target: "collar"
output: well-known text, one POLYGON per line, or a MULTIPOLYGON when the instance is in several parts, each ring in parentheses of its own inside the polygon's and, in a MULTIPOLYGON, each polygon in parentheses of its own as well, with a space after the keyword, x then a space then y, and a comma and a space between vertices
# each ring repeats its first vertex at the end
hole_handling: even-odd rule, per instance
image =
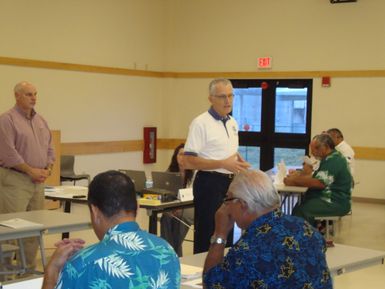
POLYGON ((230 119, 230 117, 231 116, 227 115, 224 117, 220 116, 213 108, 214 107, 210 107, 210 109, 208 111, 209 113, 214 119, 222 121, 226 121, 230 119))
POLYGON ((15 110, 27 119, 32 119, 36 114, 36 112, 33 108, 31 114, 31 118, 29 118, 29 117, 25 111, 24 111, 16 104, 14 107, 15 110))
POLYGON ((252 231, 255 232, 254 230, 266 224, 266 223, 270 223, 276 219, 280 218, 284 215, 283 214, 280 209, 275 209, 265 214, 253 221, 249 227, 246 230, 245 234, 252 231))
POLYGON ((140 228, 137 222, 133 221, 129 221, 131 222, 126 222, 118 224, 113 227, 109 228, 103 238, 103 240, 109 239, 111 236, 116 235, 122 232, 126 233, 129 232, 135 232, 140 230, 140 228))
POLYGON ((342 141, 337 145, 336 144, 335 149, 339 148, 343 146, 344 146, 345 141, 344 140, 342 141))
POLYGON ((339 152, 335 149, 333 149, 330 154, 329 154, 323 159, 321 160, 323 161, 328 159, 338 153, 339 152))

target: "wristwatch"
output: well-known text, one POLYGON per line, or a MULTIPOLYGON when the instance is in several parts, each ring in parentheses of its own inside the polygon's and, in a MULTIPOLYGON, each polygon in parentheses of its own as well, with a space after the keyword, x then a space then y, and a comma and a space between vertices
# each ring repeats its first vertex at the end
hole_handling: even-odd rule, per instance
POLYGON ((210 244, 219 244, 226 245, 226 239, 224 239, 220 237, 215 236, 213 235, 210 239, 210 244))

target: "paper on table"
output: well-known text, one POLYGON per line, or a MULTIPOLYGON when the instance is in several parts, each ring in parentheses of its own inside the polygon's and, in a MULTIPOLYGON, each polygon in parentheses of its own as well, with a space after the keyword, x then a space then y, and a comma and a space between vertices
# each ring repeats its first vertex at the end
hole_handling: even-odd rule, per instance
POLYGON ((278 171, 275 177, 274 182, 275 185, 279 185, 283 184, 283 179, 286 177, 287 173, 287 169, 284 161, 282 159, 281 162, 277 165, 278 169, 278 171))
POLYGON ((202 267, 193 266, 184 264, 181 264, 181 275, 183 279, 194 279, 198 278, 202 276, 202 267))
POLYGON ((19 218, 15 218, 11 219, 0 222, 0 225, 16 229, 25 228, 42 228, 44 227, 43 224, 33 222, 29 221, 19 218))
POLYGON ((60 187, 48 186, 47 185, 44 189, 45 192, 62 192, 64 189, 60 187))
POLYGON ((187 287, 194 288, 203 288, 202 279, 200 278, 191 280, 181 283, 183 285, 187 287))
POLYGON ((193 198, 193 193, 192 188, 186 188, 184 189, 179 189, 178 195, 178 199, 182 201, 189 201, 193 200, 194 196, 193 198))

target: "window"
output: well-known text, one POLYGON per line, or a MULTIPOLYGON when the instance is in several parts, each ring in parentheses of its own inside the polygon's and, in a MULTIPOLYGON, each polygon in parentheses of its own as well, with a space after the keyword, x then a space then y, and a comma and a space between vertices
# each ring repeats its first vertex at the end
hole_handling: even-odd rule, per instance
POLYGON ((302 156, 308 152, 308 145, 310 141, 312 88, 312 80, 232 80, 235 96, 234 100, 233 115, 239 124, 240 154, 256 169, 267 170, 273 167, 283 159, 288 166, 300 166, 302 163, 302 156))

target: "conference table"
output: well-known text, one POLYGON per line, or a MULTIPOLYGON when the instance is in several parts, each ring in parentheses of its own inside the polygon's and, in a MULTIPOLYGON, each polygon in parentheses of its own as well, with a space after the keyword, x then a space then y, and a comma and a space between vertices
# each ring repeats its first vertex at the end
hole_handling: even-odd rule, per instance
POLYGON ((291 186, 287 186, 283 184, 274 184, 274 185, 281 197, 281 210, 286 214, 291 215, 293 209, 296 204, 301 202, 302 199, 304 195, 308 189, 307 187, 291 186))
MULTIPOLYGON (((149 226, 148 231, 153 234, 157 235, 157 228, 158 216, 159 214, 171 211, 178 209, 190 208, 194 206, 193 201, 181 201, 177 200, 169 202, 165 202, 161 203, 152 200, 138 199, 139 207, 145 209, 149 218, 149 226)), ((72 186, 59 186, 57 187, 51 187, 47 190, 45 190, 45 199, 58 200, 64 202, 64 212, 69 213, 71 212, 71 203, 80 203, 87 204, 88 187, 72 186)), ((64 233, 63 237, 68 238, 68 234, 64 233)))
POLYGON ((26 220, 35 224, 27 224, 18 228, 13 228, 0 225, 0 241, 18 240, 19 248, 23 270, 26 268, 25 257, 22 240, 23 238, 32 237, 38 237, 40 248, 40 252, 42 260, 43 268, 46 266, 46 261, 44 249, 43 234, 53 234, 72 231, 85 230, 91 228, 91 224, 89 215, 85 216, 76 214, 71 214, 50 210, 37 210, 35 211, 20 212, 14 213, 0 214, 0 223, 11 220, 17 220, 21 221, 26 220))
MULTIPOLYGON (((157 229, 158 215, 167 212, 179 209, 191 208, 194 207, 193 200, 185 201, 176 200, 169 202, 164 202, 160 203, 149 200, 138 199, 139 207, 145 209, 149 218, 149 222, 148 231, 153 234, 157 235, 158 231, 157 229)), ((71 212, 71 203, 79 203, 86 204, 87 202, 88 188, 80 186, 58 186, 56 187, 49 187, 45 191, 45 199, 58 200, 64 202, 64 212, 69 213, 71 212)), ((281 184, 274 185, 281 196, 281 208, 284 213, 291 214, 291 212, 296 203, 301 201, 302 197, 307 191, 307 187, 288 186, 281 184)), ((69 238, 69 233, 63 233, 63 238, 69 238)))
MULTIPOLYGON (((335 244, 335 246, 327 249, 326 256, 328 266, 332 276, 333 277, 346 273, 366 268, 375 265, 384 264, 385 256, 385 251, 381 251, 345 245, 339 244, 335 244)), ((195 272, 190 268, 184 267, 184 265, 188 265, 192 266, 199 268, 201 273, 207 252, 188 256, 180 258, 182 276, 185 272, 195 272)), ((200 283, 201 276, 198 277, 199 274, 194 274, 195 278, 191 278, 191 280, 182 279, 182 283, 181 288, 202 288, 200 287, 194 287, 190 285, 183 284, 183 283, 187 282, 196 284, 200 283)))
MULTIPOLYGON (((148 231, 153 234, 157 235, 158 230, 157 229, 158 215, 167 212, 179 209, 191 208, 194 207, 193 200, 185 201, 176 200, 169 202, 155 202, 151 200, 138 199, 139 207, 145 209, 149 218, 149 224, 148 231)), ((71 203, 81 203, 86 204, 87 202, 88 188, 80 186, 58 186, 56 187, 49 187, 45 191, 45 199, 58 200, 64 202, 64 212, 69 213, 71 212, 71 203)), ((281 208, 284 213, 291 214, 291 212, 296 203, 301 201, 302 196, 306 193, 307 187, 288 186, 281 184, 274 185, 281 196, 281 208)), ((63 238, 68 238, 69 234, 67 233, 63 233, 63 238)))

